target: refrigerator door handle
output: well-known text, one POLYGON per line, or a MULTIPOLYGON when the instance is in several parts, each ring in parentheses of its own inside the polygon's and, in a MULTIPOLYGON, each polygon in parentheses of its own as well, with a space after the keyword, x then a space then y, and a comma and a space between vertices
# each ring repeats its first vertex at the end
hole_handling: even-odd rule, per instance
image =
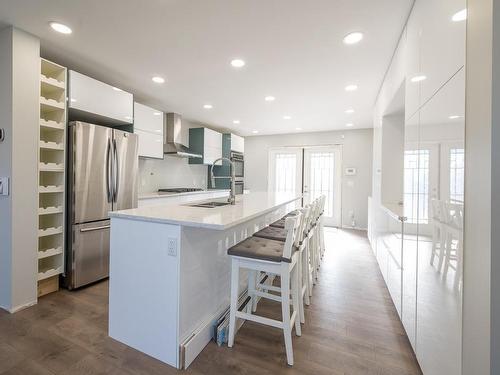
POLYGON ((112 184, 113 174, 112 166, 111 162, 112 156, 111 140, 109 139, 108 138, 108 142, 106 154, 106 176, 107 198, 109 203, 111 203, 113 198, 112 184))
POLYGON ((114 159, 114 172, 115 170, 114 177, 114 198, 113 200, 115 204, 117 202, 117 198, 119 187, 119 162, 117 148, 115 139, 113 139, 114 159))
POLYGON ((82 228, 81 227, 80 232, 84 233, 85 232, 97 231, 98 230, 109 229, 110 227, 110 225, 106 225, 104 226, 95 227, 89 228, 82 228))

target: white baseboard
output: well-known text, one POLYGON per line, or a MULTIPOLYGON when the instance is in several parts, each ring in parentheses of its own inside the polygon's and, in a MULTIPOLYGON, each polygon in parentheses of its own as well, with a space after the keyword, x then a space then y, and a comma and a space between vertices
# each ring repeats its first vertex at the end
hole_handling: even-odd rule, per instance
POLYGON ((12 308, 8 308, 1 306, 0 307, 1 308, 9 312, 10 313, 15 313, 24 309, 28 308, 37 304, 37 300, 35 300, 12 308))

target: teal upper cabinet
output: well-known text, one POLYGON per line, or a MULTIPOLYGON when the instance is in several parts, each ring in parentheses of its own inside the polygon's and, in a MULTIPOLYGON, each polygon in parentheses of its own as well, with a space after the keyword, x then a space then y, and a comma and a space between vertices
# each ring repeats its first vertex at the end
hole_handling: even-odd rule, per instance
POLYGON ((138 153, 140 157, 163 159, 163 138, 164 116, 163 112, 135 102, 134 105, 134 133, 138 135, 139 139, 138 153))
MULTIPOLYGON (((193 128, 189 129, 189 146, 190 152, 197 154, 201 154, 203 158, 189 158, 189 164, 200 164, 211 165, 214 161, 222 156, 222 134, 216 131, 202 127, 200 128, 193 128)), ((221 165, 220 160, 216 165, 221 165)))

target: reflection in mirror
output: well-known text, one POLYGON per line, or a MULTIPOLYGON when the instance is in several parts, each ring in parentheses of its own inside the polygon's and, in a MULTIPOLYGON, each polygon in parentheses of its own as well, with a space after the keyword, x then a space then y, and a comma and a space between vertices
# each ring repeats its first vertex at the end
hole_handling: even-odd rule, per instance
POLYGON ((411 148, 413 153, 408 155, 408 164, 413 168, 412 173, 408 173, 408 184, 405 177, 405 196, 407 185, 414 190, 417 185, 418 197, 408 198, 412 205, 408 212, 410 220, 417 225, 415 233, 418 239, 417 312, 417 350, 425 360, 423 368, 440 368, 442 373, 459 374, 461 359, 461 322, 463 237, 464 185, 464 109, 465 75, 463 67, 420 111, 418 131, 406 145, 405 154, 405 169, 407 154, 411 148))

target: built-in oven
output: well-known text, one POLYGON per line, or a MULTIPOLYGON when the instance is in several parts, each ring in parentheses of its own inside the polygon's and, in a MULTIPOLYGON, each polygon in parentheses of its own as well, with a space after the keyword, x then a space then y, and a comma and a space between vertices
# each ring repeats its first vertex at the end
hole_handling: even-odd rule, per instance
POLYGON ((236 152, 232 151, 234 152, 231 152, 231 160, 233 161, 235 170, 235 177, 238 178, 243 178, 244 176, 244 157, 243 153, 236 152))
POLYGON ((239 195, 244 193, 244 181, 242 180, 238 180, 236 181, 235 182, 235 195, 239 195))

